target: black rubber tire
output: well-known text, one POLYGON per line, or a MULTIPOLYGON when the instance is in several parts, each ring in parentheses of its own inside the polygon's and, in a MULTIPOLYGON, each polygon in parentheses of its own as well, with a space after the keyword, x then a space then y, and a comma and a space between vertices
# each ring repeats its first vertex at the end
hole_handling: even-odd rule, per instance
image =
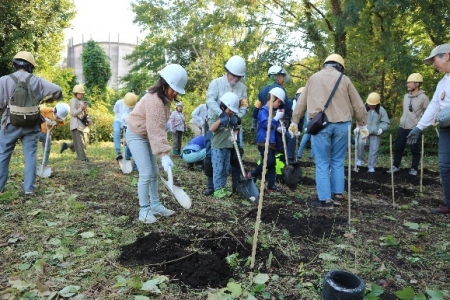
POLYGON ((363 280, 356 275, 352 273, 346 271, 338 270, 332 270, 326 274, 324 281, 322 292, 322 300, 363 300, 365 293, 365 284, 363 280))

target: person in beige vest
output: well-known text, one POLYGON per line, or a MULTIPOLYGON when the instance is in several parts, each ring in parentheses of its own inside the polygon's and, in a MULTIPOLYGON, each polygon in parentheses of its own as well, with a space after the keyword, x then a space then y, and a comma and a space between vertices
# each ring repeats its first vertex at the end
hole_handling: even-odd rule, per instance
POLYGON ((86 155, 86 148, 88 141, 89 127, 92 123, 92 119, 88 116, 87 111, 87 101, 83 101, 85 93, 84 87, 81 85, 76 85, 73 89, 74 98, 70 102, 70 112, 71 114, 70 127, 72 138, 72 143, 63 143, 61 148, 60 153, 64 152, 66 149, 70 148, 72 152, 76 152, 78 159, 85 162, 90 162, 86 155))
MULTIPOLYGON (((404 95, 403 104, 403 112, 401 117, 397 136, 394 149, 394 158, 392 170, 388 170, 388 173, 399 171, 404 150, 407 143, 407 137, 411 131, 418 123, 429 103, 429 99, 421 88, 421 86, 423 79, 422 75, 418 73, 412 73, 407 80, 407 87, 408 93, 404 95)), ((417 175, 418 166, 420 161, 421 153, 421 137, 417 143, 410 145, 412 156, 411 168, 409 174, 414 176, 417 175)))

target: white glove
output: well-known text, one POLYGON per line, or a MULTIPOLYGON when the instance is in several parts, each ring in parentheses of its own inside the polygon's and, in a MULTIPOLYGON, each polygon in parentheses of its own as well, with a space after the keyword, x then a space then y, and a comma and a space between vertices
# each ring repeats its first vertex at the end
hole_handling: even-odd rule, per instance
POLYGON ((298 124, 297 124, 293 122, 291 122, 291 123, 288 130, 291 136, 291 138, 295 138, 293 137, 297 136, 298 130, 298 124))
POLYGON ((369 136, 369 132, 367 128, 367 126, 360 126, 359 128, 360 134, 360 138, 364 140, 369 136))
POLYGON ((282 133, 283 133, 283 130, 281 126, 279 126, 278 125, 277 132, 282 133))
POLYGON ((57 124, 56 121, 50 120, 49 118, 45 118, 46 124, 49 126, 55 126, 57 124))
POLYGON ((361 128, 357 127, 353 130, 353 132, 355 136, 359 133, 360 129, 361 128))
POLYGON ((279 109, 276 113, 276 114, 273 119, 277 121, 278 121, 284 117, 284 111, 281 109, 279 109))
POLYGON ((174 166, 174 165, 169 155, 163 155, 161 159, 161 163, 165 172, 167 173, 170 170, 168 169, 174 166))
POLYGON ((377 135, 381 135, 383 132, 384 131, 380 128, 379 127, 377 134, 377 135))

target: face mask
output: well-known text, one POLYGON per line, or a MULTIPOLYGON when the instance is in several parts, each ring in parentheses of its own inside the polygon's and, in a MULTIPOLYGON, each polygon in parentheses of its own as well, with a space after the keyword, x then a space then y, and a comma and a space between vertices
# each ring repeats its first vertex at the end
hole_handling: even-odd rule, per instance
POLYGON ((236 86, 236 85, 239 81, 241 79, 237 78, 234 78, 230 81, 229 82, 230 86, 232 87, 236 86))

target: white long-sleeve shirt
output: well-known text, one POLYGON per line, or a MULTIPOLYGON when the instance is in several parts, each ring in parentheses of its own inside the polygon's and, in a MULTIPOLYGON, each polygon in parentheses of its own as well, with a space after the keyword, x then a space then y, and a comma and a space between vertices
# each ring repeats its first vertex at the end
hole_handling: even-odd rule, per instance
POLYGON ((439 82, 433 95, 432 99, 420 120, 417 125, 418 128, 422 130, 432 124, 432 123, 437 112, 441 109, 446 107, 450 105, 450 73, 447 73, 439 82), (441 96, 445 91, 445 97, 441 101, 441 96))
POLYGON ((117 100, 114 106, 113 113, 114 111, 115 115, 114 122, 117 121, 122 122, 123 115, 127 112, 127 108, 124 103, 122 98, 121 100, 117 100))
POLYGON ((202 104, 198 106, 197 106, 191 114, 191 122, 192 122, 199 127, 201 127, 204 125, 207 115, 207 108, 206 104, 202 104))

